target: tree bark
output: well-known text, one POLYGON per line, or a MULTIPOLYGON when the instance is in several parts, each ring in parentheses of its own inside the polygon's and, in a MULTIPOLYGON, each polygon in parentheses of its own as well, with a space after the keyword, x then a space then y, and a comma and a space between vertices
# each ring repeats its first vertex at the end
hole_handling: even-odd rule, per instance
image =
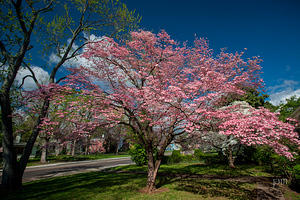
POLYGON ((74 156, 75 155, 76 145, 76 140, 74 140, 72 146, 72 151, 71 155, 74 156))
POLYGON ((229 167, 231 168, 235 168, 234 161, 233 153, 232 150, 232 146, 229 146, 228 149, 228 157, 229 167))
POLYGON ((48 108, 49 104, 49 100, 45 100, 39 116, 37 120, 34 128, 31 135, 27 142, 22 155, 19 162, 17 160, 17 156, 15 150, 13 146, 13 137, 12 118, 12 114, 9 97, 1 96, 1 108, 2 116, 9 116, 7 117, 2 117, 3 137, 3 164, 4 166, 2 174, 2 185, 9 190, 15 190, 21 188, 22 184, 22 177, 27 164, 35 142, 40 130, 39 126, 42 120, 46 115, 48 108))
POLYGON ((85 155, 89 154, 88 153, 89 141, 88 137, 87 136, 86 138, 85 151, 85 155))
POLYGON ((67 155, 71 155, 71 142, 69 141, 66 145, 66 153, 67 155))
POLYGON ((42 163, 46 163, 47 162, 48 148, 49 139, 50 138, 46 137, 42 139, 44 139, 44 142, 42 146, 42 150, 40 162, 42 163))
POLYGON ((161 162, 161 158, 159 155, 157 160, 154 159, 153 150, 152 148, 148 148, 147 150, 148 164, 148 172, 146 188, 147 193, 150 193, 156 189, 156 187, 155 183, 157 175, 161 162))
POLYGON ((47 99, 44 100, 43 105, 41 111, 37 120, 35 123, 35 125, 31 135, 27 142, 21 158, 20 159, 20 173, 22 177, 26 167, 30 156, 35 142, 38 135, 40 131, 40 125, 42 121, 42 119, 46 116, 48 109, 50 101, 47 99))
POLYGON ((60 144, 60 142, 61 141, 57 140, 55 146, 55 156, 58 156, 62 150, 62 148, 60 144))
POLYGON ((119 151, 119 149, 120 139, 119 139, 116 145, 116 148, 115 155, 118 155, 119 151))
POLYGON ((19 172, 19 166, 17 161, 17 157, 13 142, 12 116, 11 115, 12 111, 11 109, 9 95, 7 96, 3 95, 2 97, 1 95, 1 113, 3 117, 2 118, 1 123, 2 121, 3 138, 2 142, 3 150, 3 164, 2 181, 2 185, 7 189, 10 191, 13 190, 20 188, 22 184, 21 175, 19 172))

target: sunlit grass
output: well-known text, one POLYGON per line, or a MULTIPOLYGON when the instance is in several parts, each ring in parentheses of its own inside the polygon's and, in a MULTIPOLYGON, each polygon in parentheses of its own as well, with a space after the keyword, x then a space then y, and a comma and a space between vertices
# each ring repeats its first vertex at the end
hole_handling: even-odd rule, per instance
MULTIPOLYGON (((99 154, 81 155, 77 155, 73 156, 69 155, 48 156, 47 158, 47 162, 43 164, 48 164, 64 162, 71 162, 76 161, 93 160, 110 158, 129 157, 131 156, 126 152, 121 152, 117 155, 112 153, 106 154, 99 154)), ((39 156, 36 158, 30 158, 28 162, 27 166, 32 166, 41 165, 39 156)), ((0 160, 0 170, 2 167, 2 160, 0 160)))
MULTIPOLYGON (((115 154, 109 153, 111 154, 99 154, 81 155, 77 155, 73 156, 69 155, 49 156, 48 155, 47 162, 48 163, 68 162, 76 161, 93 160, 100 159, 111 158, 128 157, 129 155, 125 152, 121 152, 121 153, 117 155, 115 154)), ((27 166, 41 165, 40 164, 40 158, 30 158, 30 159, 27 166)))

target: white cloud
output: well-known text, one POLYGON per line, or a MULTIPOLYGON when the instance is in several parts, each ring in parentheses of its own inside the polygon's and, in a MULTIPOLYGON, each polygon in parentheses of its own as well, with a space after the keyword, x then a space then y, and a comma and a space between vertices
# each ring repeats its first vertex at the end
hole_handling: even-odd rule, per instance
MULTIPOLYGON (((84 58, 79 55, 73 58, 66 61, 65 62, 63 65, 65 67, 76 67, 74 68, 81 66, 87 66, 90 64, 91 64, 88 60, 84 58)), ((85 38, 89 41, 95 42, 98 41, 102 40, 104 38, 101 36, 95 36, 94 34, 88 35, 88 34, 84 32, 84 38, 85 38)), ((49 55, 49 61, 48 59, 49 64, 56 64, 60 61, 60 57, 56 54, 55 53, 51 53, 50 57, 49 55)), ((74 43, 70 52, 69 55, 73 53, 73 52, 80 46, 74 43)), ((61 55, 62 57, 65 50, 66 49, 61 49, 61 55)), ((84 51, 84 47, 79 51, 78 52, 79 54, 83 52, 84 51)), ((71 41, 71 39, 68 39, 67 41, 68 45, 71 41)))
POLYGON ((284 80, 283 83, 278 85, 269 87, 270 95, 270 102, 274 105, 278 105, 282 102, 283 103, 285 103, 287 99, 293 96, 300 97, 300 86, 299 82, 292 80, 284 80))
POLYGON ((52 53, 51 54, 49 57, 49 62, 48 60, 49 64, 57 64, 58 63, 60 59, 56 54, 52 53))
POLYGON ((84 34, 84 38, 85 38, 89 41, 98 42, 96 41, 101 41, 103 38, 103 36, 97 36, 93 34, 90 34, 86 32, 82 33, 84 34))
MULTIPOLYGON (((36 66, 31 67, 31 68, 40 84, 47 84, 49 81, 49 76, 48 72, 41 68, 36 66)), ((15 83, 18 86, 22 84, 23 77, 28 76, 26 75, 31 75, 30 71, 26 68, 23 68, 18 71, 15 81, 15 83)), ((23 86, 21 87, 25 90, 33 90, 37 88, 36 84, 32 78, 31 77, 27 77, 24 82, 23 86)))

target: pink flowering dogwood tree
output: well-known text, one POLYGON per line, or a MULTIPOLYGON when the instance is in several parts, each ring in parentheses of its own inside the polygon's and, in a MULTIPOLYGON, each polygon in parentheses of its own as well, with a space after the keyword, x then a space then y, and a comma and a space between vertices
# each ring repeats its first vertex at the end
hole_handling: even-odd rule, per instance
POLYGON ((222 96, 234 93, 240 94, 244 92, 237 86, 258 87, 262 81, 259 77, 260 73, 260 59, 256 57, 246 60, 242 59, 243 53, 227 53, 223 51, 215 57, 206 40, 202 39, 196 39, 193 47, 188 47, 180 44, 171 39, 169 35, 163 31, 157 34, 145 31, 131 32, 131 40, 125 41, 122 45, 109 38, 88 44, 84 50, 83 56, 87 61, 87 65, 73 70, 73 75, 69 77, 69 86, 79 89, 86 95, 94 96, 93 104, 99 101, 106 106, 92 108, 100 111, 105 119, 115 124, 124 124, 132 129, 132 140, 144 146, 148 159, 148 174, 146 192, 154 191, 156 177, 166 148, 174 138, 185 133, 193 133, 198 127, 196 122, 205 115, 215 112, 215 108, 222 96))
MULTIPOLYGON (((248 146, 255 145, 266 145, 271 147, 278 154, 286 157, 291 160, 293 157, 294 152, 290 152, 289 149, 283 142, 287 140, 296 145, 300 146, 300 142, 298 134, 295 130, 295 126, 290 123, 286 123, 279 120, 278 115, 280 114, 271 112, 267 109, 262 107, 258 109, 251 109, 246 113, 237 112, 237 107, 233 106, 228 108, 221 113, 218 113, 218 118, 223 118, 219 126, 220 134, 231 136, 239 140, 241 144, 244 144, 248 146)), ((288 119, 292 122, 296 122, 292 119, 288 119)))
POLYGON ((276 153, 289 159, 293 159, 294 152, 290 152, 288 147, 283 142, 288 141, 298 146, 300 145, 300 141, 297 132, 295 132, 295 120, 289 119, 294 123, 284 123, 278 119, 278 113, 274 113, 263 107, 256 109, 250 106, 248 103, 240 101, 236 101, 228 106, 222 107, 217 109, 213 112, 208 112, 202 115, 198 118, 195 126, 197 131, 188 136, 193 138, 195 143, 204 139, 205 142, 213 145, 217 145, 218 147, 223 146, 224 149, 228 158, 229 166, 234 168, 234 161, 233 150, 235 146, 241 144, 249 146, 267 145, 273 149, 276 153))
MULTIPOLYGON (((88 96, 80 94, 80 92, 76 91, 71 88, 64 86, 56 86, 62 89, 60 90, 54 90, 51 94, 51 102, 48 113, 47 117, 43 118, 40 125, 41 131, 41 136, 47 139, 46 141, 49 142, 50 138, 64 143, 60 145, 63 145, 72 142, 72 155, 74 155, 75 151, 76 142, 79 140, 88 140, 99 126, 103 126, 104 120, 99 119, 100 113, 92 113, 97 111, 96 109, 92 109, 93 105, 99 107, 97 103, 92 104, 92 96, 88 96)), ((43 98, 41 93, 37 93, 41 95, 37 95, 34 97, 38 98, 43 98)), ((44 148, 45 150, 48 144, 44 144, 44 148)))

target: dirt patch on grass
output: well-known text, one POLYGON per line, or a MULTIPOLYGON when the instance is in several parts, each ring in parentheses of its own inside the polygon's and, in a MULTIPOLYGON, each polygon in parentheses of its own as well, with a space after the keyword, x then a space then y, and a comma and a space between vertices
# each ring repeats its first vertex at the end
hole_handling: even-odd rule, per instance
POLYGON ((155 194, 164 192, 168 192, 170 190, 167 188, 157 188, 153 190, 150 192, 149 193, 146 187, 141 189, 140 188, 139 192, 145 194, 155 194))

